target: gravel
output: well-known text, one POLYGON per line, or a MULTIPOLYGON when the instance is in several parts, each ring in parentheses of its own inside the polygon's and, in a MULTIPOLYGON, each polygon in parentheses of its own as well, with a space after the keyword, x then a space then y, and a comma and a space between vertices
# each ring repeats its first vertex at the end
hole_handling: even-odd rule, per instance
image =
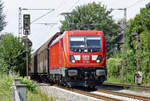
POLYGON ((40 86, 40 88, 44 93, 48 95, 48 97, 52 97, 56 98, 56 101, 104 101, 99 99, 98 99, 84 95, 83 95, 73 92, 59 88, 52 86, 40 86))
MULTIPOLYGON (((41 84, 40 88, 42 92, 48 95, 48 97, 53 97, 57 100, 55 101, 104 101, 99 99, 98 99, 84 95, 80 94, 70 91, 66 90, 53 86, 43 85, 41 84)), ((93 92, 91 93, 93 93, 101 95, 110 97, 123 100, 124 101, 140 101, 135 99, 123 97, 115 95, 103 93, 95 91, 93 92)), ((129 90, 117 90, 117 92, 121 92, 131 94, 137 95, 141 96, 150 97, 150 93, 142 92, 133 91, 129 90)))
POLYGON ((95 91, 93 92, 92 93, 100 95, 107 96, 113 98, 119 99, 125 101, 140 101, 140 100, 129 98, 115 95, 104 93, 95 91))
POLYGON ((149 92, 139 91, 141 92, 137 91, 127 90, 120 90, 116 92, 121 92, 131 94, 137 95, 141 96, 150 97, 150 92, 148 93, 149 92))

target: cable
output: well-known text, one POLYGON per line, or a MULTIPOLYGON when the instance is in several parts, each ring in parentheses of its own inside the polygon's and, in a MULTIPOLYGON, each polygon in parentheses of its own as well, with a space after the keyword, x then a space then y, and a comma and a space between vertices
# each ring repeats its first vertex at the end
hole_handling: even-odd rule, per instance
POLYGON ((31 24, 38 20, 47 15, 53 11, 55 10, 53 8, 52 10, 41 16, 32 21, 31 24))
POLYGON ((77 3, 79 3, 80 0, 78 0, 67 10, 71 10, 77 3))
POLYGON ((60 6, 63 7, 61 5, 63 4, 65 0, 62 0, 62 1, 58 6, 56 9, 57 10, 61 8, 59 8, 60 6))
MULTIPOLYGON (((71 9, 78 3, 79 3, 80 0, 78 0, 67 10, 66 11, 72 10, 71 9)), ((57 16, 61 15, 62 14, 58 14, 57 16)))
POLYGON ((57 25, 59 23, 35 23, 33 24, 37 24, 48 25, 57 25))
POLYGON ((41 16, 32 21, 31 24, 38 20, 42 18, 50 13, 55 10, 55 11, 61 8, 59 8, 62 4, 62 2, 63 4, 65 0, 62 0, 62 1, 58 6, 56 9, 53 9, 45 14, 44 14, 41 16))
POLYGON ((135 6, 139 3, 145 0, 139 0, 137 1, 133 4, 132 4, 129 6, 125 8, 131 8, 135 6))

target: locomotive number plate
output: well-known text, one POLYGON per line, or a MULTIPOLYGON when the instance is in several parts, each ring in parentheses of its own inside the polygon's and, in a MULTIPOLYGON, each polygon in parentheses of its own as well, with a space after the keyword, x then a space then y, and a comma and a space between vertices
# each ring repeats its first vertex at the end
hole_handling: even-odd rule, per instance
POLYGON ((91 59, 90 58, 89 55, 82 55, 82 59, 87 61, 91 59))

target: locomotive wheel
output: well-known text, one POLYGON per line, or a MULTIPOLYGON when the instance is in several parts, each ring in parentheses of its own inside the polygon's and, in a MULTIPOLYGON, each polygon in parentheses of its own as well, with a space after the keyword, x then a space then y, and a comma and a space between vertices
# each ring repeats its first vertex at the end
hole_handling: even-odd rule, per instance
POLYGON ((87 88, 89 88, 94 91, 97 89, 96 86, 90 86, 87 88))

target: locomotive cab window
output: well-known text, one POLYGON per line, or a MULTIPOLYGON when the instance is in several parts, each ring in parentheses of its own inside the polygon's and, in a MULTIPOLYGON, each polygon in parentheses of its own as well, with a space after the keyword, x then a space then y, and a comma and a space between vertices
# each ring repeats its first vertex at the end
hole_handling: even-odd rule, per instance
POLYGON ((101 37, 99 36, 70 36, 69 40, 70 38, 70 50, 76 52, 85 52, 84 50, 87 49, 85 50, 89 50, 87 51, 86 52, 96 52, 100 51, 101 47, 102 47, 101 42, 101 37))
POLYGON ((85 42, 83 41, 85 41, 83 36, 71 36, 70 39, 70 48, 78 48, 85 47, 85 42))
POLYGON ((101 37, 95 36, 87 36, 86 38, 87 48, 96 48, 101 49, 101 37))

